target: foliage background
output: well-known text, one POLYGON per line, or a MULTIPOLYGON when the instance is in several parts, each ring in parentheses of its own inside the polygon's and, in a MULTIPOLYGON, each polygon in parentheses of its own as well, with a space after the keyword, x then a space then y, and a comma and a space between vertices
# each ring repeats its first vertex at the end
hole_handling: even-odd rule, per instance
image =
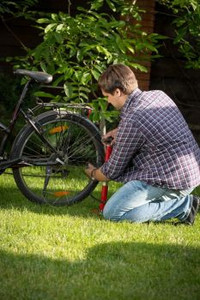
MULTIPOLYGON (((7 29, 13 36, 24 51, 23 57, 14 60, 17 66, 48 70, 54 73, 55 85, 63 86, 63 92, 58 98, 58 90, 51 96, 54 101, 66 100, 65 97, 70 97, 74 101, 88 102, 100 95, 97 89, 96 82, 100 72, 110 63, 128 59, 128 63, 134 63, 134 67, 144 70, 148 52, 153 53, 155 58, 152 66, 153 72, 158 65, 160 80, 158 84, 154 84, 154 73, 151 79, 151 87, 164 89, 175 101, 188 118, 191 128, 199 128, 191 123, 198 123, 197 117, 192 117, 198 108, 198 86, 193 79, 193 74, 198 74, 199 66, 198 57, 199 49, 199 4, 197 0, 175 0, 171 1, 163 0, 156 1, 167 7, 168 11, 162 10, 163 21, 160 26, 161 28, 156 27, 159 33, 169 34, 164 28, 171 25, 164 26, 165 18, 168 15, 174 23, 170 30, 173 30, 173 35, 169 39, 161 40, 159 35, 149 36, 144 32, 139 24, 143 13, 137 6, 141 1, 136 1, 136 6, 131 6, 132 17, 126 15, 130 10, 130 6, 123 7, 125 1, 93 0, 90 4, 79 2, 85 11, 78 11, 74 1, 66 1, 65 13, 45 14, 39 9, 43 3, 32 0, 9 1, 2 0, 0 4, 0 14, 4 26, 14 19, 22 20, 22 16, 30 21, 32 25, 40 18, 36 31, 41 35, 38 39, 38 47, 34 47, 30 37, 29 44, 18 33, 17 28, 10 26, 11 31, 7 29), (174 66, 171 71, 174 75, 166 74, 171 66, 166 59, 162 66, 162 59, 157 53, 168 57, 169 53, 163 52, 159 45, 168 47, 170 39, 176 44, 169 54, 173 56, 175 68, 174 66), (123 29, 130 20, 134 20, 131 28, 134 38, 123 29), (104 30, 104 36, 98 35, 102 25, 104 30), (169 83, 165 79, 165 74, 172 77, 169 83), (60 41, 65 34, 66 36, 64 46, 60 41), (113 53, 111 36, 113 37, 115 48, 113 53), (179 67, 183 70, 181 76, 177 71, 179 67), (76 35, 72 38, 74 31, 78 32, 79 40, 76 35), (125 16, 119 21, 119 16, 124 12, 125 16), (92 34, 87 29, 88 25, 92 27, 92 34), (121 43, 114 42, 118 35, 121 43), (66 20, 70 22, 70 26, 66 29, 66 20), (89 13, 89 7, 92 7, 93 15, 89 13), (96 45, 96 33, 100 39, 96 45), (127 38, 128 46, 124 37, 124 33, 127 38), (190 70, 195 67, 196 73, 190 70), (51 60, 52 56, 55 56, 55 61, 51 60), (84 20, 82 26, 78 24, 84 20), (105 38, 105 31, 109 38, 105 38), (183 69, 183 65, 190 69, 183 69), (176 54, 179 48, 180 55, 176 54), (58 57, 63 56, 63 61, 58 57), (70 42, 68 48, 66 42, 70 42), (131 54, 128 58, 125 54, 131 54), (181 81, 183 87, 181 92, 181 81), (179 66, 175 66, 180 61, 179 66)), ((101 98, 99 102, 105 116, 106 105, 101 98)), ((9 92, 4 101, 10 103, 9 92)), ((94 119, 99 119, 99 114, 95 114, 94 119)), ((94 106, 99 110, 98 104, 94 102, 94 106)), ((112 119, 110 112, 106 117, 112 119)), ((1 103, 1 107, 5 105, 1 103)))
POLYGON ((178 47, 178 49, 185 59, 185 64, 186 68, 200 69, 200 55, 199 57, 200 49, 200 4, 198 0, 161 0, 158 2, 168 7, 172 11, 174 15, 174 19, 173 23, 175 26, 175 30, 176 36, 174 42, 178 47))
MULTIPOLYGON (((54 101, 60 101, 91 102, 95 110, 92 117, 95 122, 103 115, 110 121, 115 113, 110 111, 106 113, 106 104, 104 99, 99 97, 97 83, 99 76, 106 68, 109 64, 116 63, 123 63, 145 72, 147 71, 143 64, 149 60, 150 53, 157 53, 158 40, 162 37, 157 34, 148 34, 143 31, 139 22, 141 19, 141 9, 130 1, 100 0, 89 1, 82 7, 77 7, 75 15, 71 15, 70 6, 71 2, 68 0, 68 12, 46 13, 44 17, 37 19, 37 27, 42 31, 43 41, 34 49, 25 49, 27 53, 25 57, 19 58, 15 58, 15 68, 40 69, 53 75, 55 79, 53 83, 54 86, 63 85, 64 95, 53 95, 51 96, 54 101)), ((44 92, 38 92, 36 96, 49 97, 49 93, 45 95, 44 92)), ((32 18, 34 13, 25 12, 26 17, 32 18)))

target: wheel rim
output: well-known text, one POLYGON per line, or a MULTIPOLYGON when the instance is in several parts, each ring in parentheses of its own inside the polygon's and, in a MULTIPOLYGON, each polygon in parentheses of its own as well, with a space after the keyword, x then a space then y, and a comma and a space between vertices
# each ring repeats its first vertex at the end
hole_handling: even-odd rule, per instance
POLYGON ((25 188, 25 193, 29 198, 34 197, 34 201, 43 202, 54 205, 69 205, 80 200, 94 188, 95 184, 84 173, 87 161, 99 166, 100 158, 97 150, 98 146, 95 136, 82 125, 72 121, 63 119, 58 121, 52 120, 42 126, 43 134, 52 146, 56 149, 57 153, 53 153, 48 147, 41 143, 41 141, 34 131, 26 140, 20 154, 24 160, 30 164, 30 166, 19 169, 18 174, 22 183, 25 188))

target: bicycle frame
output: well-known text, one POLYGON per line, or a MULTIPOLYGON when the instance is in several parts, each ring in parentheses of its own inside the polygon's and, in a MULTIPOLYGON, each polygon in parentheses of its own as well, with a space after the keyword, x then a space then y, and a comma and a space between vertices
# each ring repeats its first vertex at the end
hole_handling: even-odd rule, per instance
MULTIPOLYGON (((88 105, 83 105, 64 103, 44 103, 41 101, 37 101, 37 106, 32 109, 28 109, 26 112, 22 109, 22 105, 26 96, 30 82, 34 79, 39 79, 32 76, 27 82, 24 87, 17 103, 14 108, 12 116, 9 125, 7 126, 0 122, 0 129, 3 133, 3 137, 0 146, 0 174, 4 172, 8 168, 18 168, 32 165, 31 162, 26 163, 19 157, 13 159, 5 157, 5 152, 7 145, 19 116, 19 114, 22 114, 27 123, 33 128, 35 132, 39 137, 42 143, 44 144, 56 154, 61 165, 64 163, 59 158, 59 153, 49 142, 42 134, 40 124, 38 121, 38 118, 34 119, 30 116, 30 112, 32 115, 38 108, 46 108, 50 110, 56 110, 61 112, 63 108, 73 114, 73 112, 69 109, 73 109, 77 112, 78 108, 80 110, 86 109, 88 111, 83 113, 88 117, 92 109, 88 105)), ((107 200, 108 185, 105 181, 102 186, 101 197, 101 201, 98 207, 101 213, 107 200)), ((105 148, 105 161, 108 160, 111 153, 112 148, 109 144, 105 148)), ((25 72, 30 72, 22 69, 23 73, 18 72, 18 74, 27 75, 25 72)), ((37 80, 41 83, 43 81, 37 80)))
POLYGON ((21 113, 24 117, 24 118, 34 129, 37 134, 40 138, 42 142, 46 145, 56 154, 57 154, 57 150, 53 148, 51 144, 40 134, 40 130, 36 123, 29 117, 27 113, 25 113, 22 109, 22 104, 27 93, 29 84, 32 80, 33 79, 29 79, 27 83, 25 85, 23 89, 20 97, 14 109, 14 111, 9 125, 7 128, 4 124, 0 123, 0 128, 4 133, 4 135, 0 145, 0 156, 2 159, 2 161, 0 161, 0 175, 6 168, 13 167, 11 166, 19 167, 23 165, 24 167, 24 162, 19 158, 13 160, 9 159, 3 159, 3 157, 7 143, 12 133, 19 115, 21 113))

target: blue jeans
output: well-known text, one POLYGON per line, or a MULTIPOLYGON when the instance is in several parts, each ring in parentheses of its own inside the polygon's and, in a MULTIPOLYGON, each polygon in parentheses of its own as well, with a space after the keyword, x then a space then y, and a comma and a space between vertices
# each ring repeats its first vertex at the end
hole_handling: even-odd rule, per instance
POLYGON ((150 221, 161 221, 166 220, 172 218, 177 218, 182 221, 186 219, 191 209, 192 195, 189 195, 193 189, 183 190, 175 190, 148 185, 148 184, 142 181, 133 180, 127 183, 123 186, 109 199, 104 208, 103 213, 104 218, 114 221, 122 221, 126 220, 132 222, 136 222, 140 223, 150 221))

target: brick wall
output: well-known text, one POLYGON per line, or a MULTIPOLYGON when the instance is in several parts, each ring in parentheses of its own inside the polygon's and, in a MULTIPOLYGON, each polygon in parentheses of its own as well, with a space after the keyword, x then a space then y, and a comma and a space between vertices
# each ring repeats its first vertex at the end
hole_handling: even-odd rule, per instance
MULTIPOLYGON (((155 0, 138 0, 137 3, 137 4, 141 9, 145 10, 145 13, 142 13, 142 19, 141 23, 142 27, 143 30, 148 33, 152 33, 154 30, 155 9, 155 0)), ((139 87, 143 90, 148 90, 150 85, 150 79, 151 63, 149 58, 149 62, 145 62, 144 64, 148 71, 146 73, 139 71, 135 71, 135 73, 138 79, 139 85, 139 87)))

